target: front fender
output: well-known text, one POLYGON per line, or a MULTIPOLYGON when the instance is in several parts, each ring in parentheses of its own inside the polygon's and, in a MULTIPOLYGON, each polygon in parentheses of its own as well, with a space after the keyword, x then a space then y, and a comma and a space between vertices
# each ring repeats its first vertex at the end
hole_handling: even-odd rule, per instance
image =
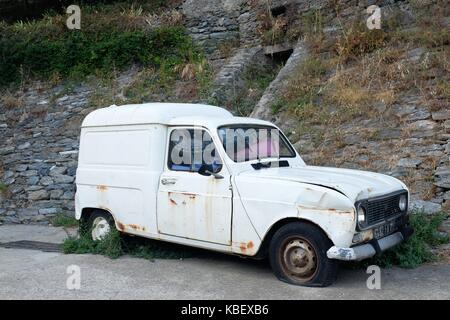
POLYGON ((344 195, 334 190, 325 187, 315 186, 302 189, 296 201, 296 206, 298 217, 312 222, 321 227, 335 245, 343 245, 350 246, 353 238, 356 226, 356 214, 353 203, 344 195))
POLYGON ((237 177, 236 182, 243 206, 247 213, 252 224, 260 237, 264 238, 272 227, 279 221, 288 218, 295 218, 307 220, 319 226, 336 246, 350 246, 355 231, 356 221, 354 205, 346 196, 332 189, 320 186, 290 181, 257 179, 241 179, 237 177))

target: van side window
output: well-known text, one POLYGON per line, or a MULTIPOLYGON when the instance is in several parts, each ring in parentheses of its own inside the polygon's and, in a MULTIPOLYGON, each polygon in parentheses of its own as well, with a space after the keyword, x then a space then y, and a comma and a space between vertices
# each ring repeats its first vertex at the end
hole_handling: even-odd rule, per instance
POLYGON ((168 166, 169 170, 178 171, 197 172, 203 164, 210 164, 217 173, 222 167, 222 163, 220 158, 216 151, 213 141, 209 133, 204 130, 198 129, 175 129, 171 132, 168 153, 168 166))

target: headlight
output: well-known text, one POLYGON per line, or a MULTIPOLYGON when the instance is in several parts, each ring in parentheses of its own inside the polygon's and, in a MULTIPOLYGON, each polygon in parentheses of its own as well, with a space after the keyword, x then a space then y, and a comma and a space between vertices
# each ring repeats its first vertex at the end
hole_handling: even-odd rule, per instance
POLYGON ((405 211, 407 206, 407 199, 406 195, 401 195, 399 198, 399 202, 398 204, 399 208, 401 211, 405 211))
POLYGON ((366 220, 366 212, 363 206, 361 205, 359 205, 357 209, 357 215, 358 223, 360 224, 364 224, 366 220))

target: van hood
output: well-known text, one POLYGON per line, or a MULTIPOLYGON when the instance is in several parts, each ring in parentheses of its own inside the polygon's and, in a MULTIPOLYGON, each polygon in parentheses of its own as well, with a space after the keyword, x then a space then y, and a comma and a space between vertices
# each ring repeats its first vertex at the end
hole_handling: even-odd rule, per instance
POLYGON ((322 186, 328 188, 333 189, 343 194, 354 202, 358 200, 374 197, 390 193, 399 190, 406 189, 406 187, 402 182, 395 178, 382 174, 359 170, 325 167, 307 166, 302 167, 271 168, 256 170, 251 170, 240 173, 243 175, 252 176, 263 178, 292 181, 322 186))

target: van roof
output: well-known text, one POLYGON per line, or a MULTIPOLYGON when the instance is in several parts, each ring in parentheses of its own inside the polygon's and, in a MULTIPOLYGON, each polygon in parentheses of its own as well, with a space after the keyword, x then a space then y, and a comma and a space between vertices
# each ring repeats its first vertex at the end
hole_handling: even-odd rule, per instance
POLYGON ((119 106, 113 105, 109 107, 96 110, 87 115, 82 124, 82 127, 116 126, 119 125, 144 124, 172 124, 175 118, 191 116, 223 118, 232 118, 233 116, 230 112, 222 108, 208 105, 198 104, 168 103, 146 103, 144 104, 134 104, 119 106))

